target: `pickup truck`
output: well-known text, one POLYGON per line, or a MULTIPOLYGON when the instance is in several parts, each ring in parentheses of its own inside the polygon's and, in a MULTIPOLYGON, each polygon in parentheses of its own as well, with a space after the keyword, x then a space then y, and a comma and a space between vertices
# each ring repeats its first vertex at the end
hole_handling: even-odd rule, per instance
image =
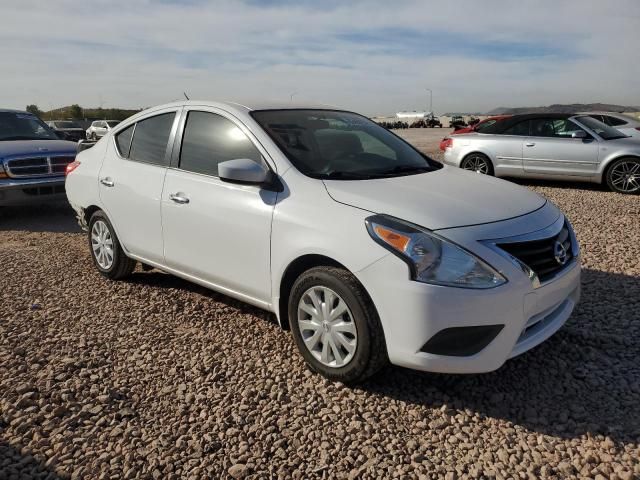
POLYGON ((74 161, 77 149, 76 143, 59 139, 54 131, 35 115, 24 111, 0 109, 0 206, 46 203, 51 201, 66 200, 65 191, 65 171, 68 164, 74 161))

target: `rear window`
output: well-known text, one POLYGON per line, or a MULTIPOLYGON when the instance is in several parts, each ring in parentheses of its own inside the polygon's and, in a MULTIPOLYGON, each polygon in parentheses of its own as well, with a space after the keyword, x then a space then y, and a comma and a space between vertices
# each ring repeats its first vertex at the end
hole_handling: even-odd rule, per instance
POLYGON ((603 116, 604 121, 607 125, 614 126, 620 126, 625 125, 629 122, 612 116, 606 115, 603 116))
POLYGON ((168 160, 166 157, 166 151, 171 130, 175 116, 174 112, 159 115, 137 122, 129 154, 129 159, 147 163, 164 166, 168 165, 168 160))

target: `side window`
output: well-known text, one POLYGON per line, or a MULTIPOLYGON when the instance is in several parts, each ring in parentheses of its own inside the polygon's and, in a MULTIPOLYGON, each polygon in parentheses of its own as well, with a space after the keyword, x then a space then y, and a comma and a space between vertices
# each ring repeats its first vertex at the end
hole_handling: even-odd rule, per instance
POLYGON ((159 115, 137 122, 129 155, 129 159, 152 164, 166 166, 168 162, 165 155, 171 130, 175 116, 174 112, 159 115))
POLYGON ((124 130, 118 133, 115 137, 117 148, 119 153, 121 157, 127 158, 129 154, 133 132, 135 124, 130 126, 124 130))
POLYGON ((525 136, 529 135, 529 120, 525 120, 514 125, 502 132, 503 135, 510 135, 525 136))
POLYGON ((618 126, 625 125, 627 122, 621 119, 614 117, 606 115, 603 116, 603 117, 606 124, 614 127, 618 126))
POLYGON ((583 130, 577 125, 568 119, 543 119, 534 119, 531 123, 531 135, 539 137, 571 138, 572 134, 577 131, 583 130))
POLYGON ((224 161, 243 158, 251 159, 259 163, 263 162, 262 157, 251 141, 234 123, 219 115, 207 112, 195 111, 190 111, 188 115, 182 141, 179 167, 184 170, 214 176, 218 176, 218 164, 224 161))

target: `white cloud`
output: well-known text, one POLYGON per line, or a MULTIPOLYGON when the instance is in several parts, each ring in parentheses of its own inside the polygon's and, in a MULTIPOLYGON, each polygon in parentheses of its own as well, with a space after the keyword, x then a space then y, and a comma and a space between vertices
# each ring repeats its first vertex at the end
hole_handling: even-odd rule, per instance
POLYGON ((426 87, 433 88, 435 111, 477 111, 497 107, 597 101, 640 105, 637 85, 640 69, 636 51, 640 21, 640 4, 635 0, 514 2, 510 1, 384 2, 315 3, 275 2, 268 8, 236 2, 90 2, 13 2, 0 0, 3 22, 0 37, 1 72, 0 79, 0 106, 20 108, 35 102, 43 109, 68 104, 141 107, 177 99, 186 90, 192 98, 225 99, 249 97, 288 98, 291 92, 297 91, 296 99, 313 100, 344 106, 369 114, 427 107, 426 87))

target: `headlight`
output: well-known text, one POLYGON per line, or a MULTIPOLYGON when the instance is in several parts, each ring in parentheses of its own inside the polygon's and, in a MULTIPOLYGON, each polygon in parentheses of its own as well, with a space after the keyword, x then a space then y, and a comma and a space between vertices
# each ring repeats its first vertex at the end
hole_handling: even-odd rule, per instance
POLYGON ((486 263, 471 253, 456 245, 432 233, 418 227, 384 215, 375 215, 366 219, 366 225, 370 235, 375 241, 403 259, 410 267, 413 280, 421 282, 447 286, 480 289, 492 288, 504 284, 507 280, 499 273, 486 263))

